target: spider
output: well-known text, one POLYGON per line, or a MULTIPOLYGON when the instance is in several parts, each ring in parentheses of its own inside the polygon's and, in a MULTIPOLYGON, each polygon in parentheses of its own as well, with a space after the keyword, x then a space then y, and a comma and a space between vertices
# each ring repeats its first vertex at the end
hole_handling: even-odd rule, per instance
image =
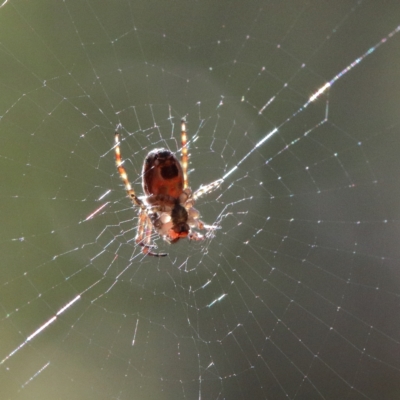
POLYGON ((139 218, 136 239, 136 243, 142 247, 142 252, 146 255, 160 257, 167 256, 167 253, 154 253, 151 249, 155 246, 150 243, 153 230, 170 244, 176 243, 181 239, 186 237, 190 240, 203 240, 204 236, 193 229, 206 230, 208 234, 217 227, 208 225, 199 219, 200 214, 194 207, 195 201, 200 197, 214 190, 220 186, 222 179, 217 180, 205 186, 201 185, 199 189, 193 193, 188 186, 188 177, 187 173, 188 163, 188 157, 186 121, 183 117, 181 124, 182 158, 180 163, 175 155, 170 151, 163 148, 158 148, 149 152, 144 160, 142 172, 142 185, 145 196, 139 198, 131 186, 121 157, 119 132, 115 132, 115 155, 117 169, 125 187, 126 191, 134 206, 139 207, 139 218))

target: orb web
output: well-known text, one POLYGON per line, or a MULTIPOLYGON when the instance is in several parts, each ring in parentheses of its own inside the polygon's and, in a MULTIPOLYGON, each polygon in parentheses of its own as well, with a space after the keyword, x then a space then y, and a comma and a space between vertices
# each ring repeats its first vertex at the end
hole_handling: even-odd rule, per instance
POLYGON ((271 399, 370 399, 393 398, 399 393, 399 350, 398 197, 398 114, 399 6, 380 7, 370 2, 355 1, 340 5, 315 2, 255 2, 251 4, 196 2, 145 2, 111 1, 101 5, 94 2, 26 3, 11 0, 0 5, 0 47, 2 58, 0 117, 2 177, 0 181, 3 216, 0 241, 2 260, 0 271, 0 392, 4 398, 186 399, 260 398, 271 399), (155 235, 151 238, 158 251, 169 253, 162 259, 145 256, 135 242, 138 210, 133 208, 115 168, 113 135, 118 125, 125 168, 136 193, 142 196, 141 171, 145 155, 154 148, 165 147, 180 156, 180 119, 187 118, 189 157, 189 185, 193 190, 220 179, 220 187, 195 202, 203 220, 219 228, 203 241, 169 245, 155 235))

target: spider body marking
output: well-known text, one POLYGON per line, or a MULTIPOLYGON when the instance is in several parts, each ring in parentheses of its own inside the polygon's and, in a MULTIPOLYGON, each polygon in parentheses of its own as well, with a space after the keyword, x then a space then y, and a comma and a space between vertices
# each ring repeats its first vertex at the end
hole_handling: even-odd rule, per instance
POLYGON ((169 197, 176 199, 181 195, 184 188, 183 175, 183 170, 178 160, 173 153, 165 149, 156 149, 151 151, 146 157, 143 165, 142 176, 142 187, 149 201, 151 196, 164 196, 169 197))
POLYGON ((201 187, 193 194, 188 185, 187 170, 188 160, 186 122, 183 118, 181 124, 182 152, 181 163, 171 151, 161 148, 150 151, 144 161, 142 172, 142 186, 145 195, 141 198, 136 195, 129 182, 122 160, 120 152, 120 138, 119 133, 115 131, 115 153, 117 169, 124 184, 126 191, 134 206, 139 207, 139 220, 136 238, 136 243, 140 245, 144 254, 160 257, 168 255, 164 253, 152 253, 151 235, 153 230, 171 245, 186 237, 191 240, 203 240, 204 236, 194 229, 213 231, 215 227, 204 224, 199 218, 199 212, 193 207, 196 199, 205 194, 217 188, 222 183, 221 179, 201 187))

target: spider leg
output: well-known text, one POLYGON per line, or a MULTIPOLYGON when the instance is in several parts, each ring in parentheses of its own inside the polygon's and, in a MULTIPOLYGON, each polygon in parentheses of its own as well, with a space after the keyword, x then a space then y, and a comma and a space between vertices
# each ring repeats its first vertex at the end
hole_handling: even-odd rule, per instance
POLYGON ((125 187, 125 189, 134 206, 140 207, 139 220, 136 238, 136 243, 142 247, 142 252, 148 255, 158 257, 163 257, 168 255, 165 253, 154 253, 148 249, 155 246, 150 245, 151 236, 152 228, 152 224, 148 216, 146 207, 142 200, 138 198, 135 192, 130 185, 126 171, 122 164, 122 160, 121 156, 120 147, 119 133, 115 131, 115 151, 116 163, 117 169, 125 187))
POLYGON ((197 232, 191 232, 188 237, 190 241, 191 240, 196 241, 201 241, 205 239, 204 235, 201 234, 197 232))
POLYGON ((145 237, 144 233, 145 233, 147 221, 147 217, 145 212, 141 210, 139 214, 139 220, 138 224, 136 237, 135 239, 136 243, 142 246, 146 246, 145 242, 144 244, 145 237))
POLYGON ((188 186, 188 177, 187 173, 188 165, 188 154, 187 141, 186 120, 187 119, 183 118, 181 120, 181 132, 182 154, 181 161, 183 173, 183 189, 186 189, 188 186))
MULTIPOLYGON (((187 142, 187 138, 186 121, 185 117, 181 119, 181 135, 182 153, 181 162, 183 173, 183 189, 188 188, 188 177, 187 172, 189 160, 187 142)), ((200 197, 218 188, 222 183, 224 179, 219 179, 209 184, 201 187, 193 194, 193 200, 195 201, 200 197)))
POLYGON ((140 211, 139 216, 139 220, 137 234, 135 239, 136 243, 142 247, 142 252, 146 255, 158 257, 163 257, 167 256, 167 253, 155 253, 150 250, 154 246, 150 244, 151 240, 152 228, 152 224, 150 219, 148 216, 146 211, 140 211))
POLYGON ((122 164, 122 158, 121 158, 119 133, 115 131, 115 151, 116 163, 117 169, 122 180, 124 184, 126 192, 134 205, 140 207, 144 211, 146 211, 146 208, 143 202, 137 196, 135 192, 130 185, 126 171, 122 164))
POLYGON ((209 193, 215 190, 223 183, 223 179, 219 179, 217 180, 204 186, 200 186, 200 188, 196 190, 193 194, 193 200, 197 201, 196 200, 204 195, 209 193))

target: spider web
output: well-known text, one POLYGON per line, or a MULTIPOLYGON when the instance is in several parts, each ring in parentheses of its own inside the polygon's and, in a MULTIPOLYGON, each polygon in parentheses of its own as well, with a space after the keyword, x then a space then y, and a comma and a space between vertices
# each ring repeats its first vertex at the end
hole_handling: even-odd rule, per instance
POLYGON ((196 1, 154 2, 104 1, 27 2, 8 0, 0 8, 1 93, 0 98, 2 226, 0 230, 1 261, 0 274, 0 398, 19 399, 373 399, 396 398, 400 395, 399 240, 399 77, 400 5, 365 1, 324 3, 313 1, 268 2, 196 1), (112 137, 117 126, 122 135, 121 150, 130 181, 138 194, 142 195, 140 174, 144 156, 154 147, 164 147, 180 154, 180 117, 188 119, 190 164, 189 182, 192 189, 222 178, 221 186, 195 203, 205 222, 220 227, 203 242, 182 241, 172 246, 153 236, 157 251, 169 253, 167 258, 145 257, 134 242, 137 217, 115 169, 112 137))

